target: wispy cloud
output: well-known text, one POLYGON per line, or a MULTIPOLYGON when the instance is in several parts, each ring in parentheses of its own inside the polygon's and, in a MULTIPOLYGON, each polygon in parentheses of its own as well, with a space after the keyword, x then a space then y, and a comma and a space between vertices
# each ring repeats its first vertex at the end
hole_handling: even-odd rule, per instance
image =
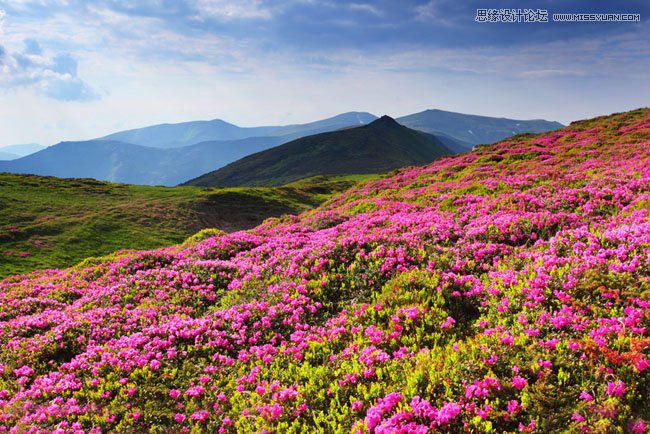
POLYGON ((228 20, 249 19, 270 19, 272 15, 271 9, 264 6, 262 1, 258 0, 240 0, 236 2, 225 0, 196 0, 193 4, 199 18, 204 19, 228 20))
POLYGON ((100 98, 99 94, 90 86, 78 76, 77 69, 78 65, 76 60, 69 54, 63 54, 47 55, 42 49, 38 42, 32 39, 27 39, 23 50, 18 52, 11 52, 0 45, 0 86, 5 88, 26 87, 32 88, 42 94, 54 99, 64 101, 92 101, 100 98))
POLYGON ((382 10, 378 7, 372 4, 368 3, 352 3, 348 5, 348 8, 354 11, 360 11, 368 13, 377 16, 383 16, 384 14, 382 10))
MULTIPOLYGON (((12 129, 22 108, 25 118, 34 124, 33 107, 57 107, 39 115, 57 130, 59 117, 69 109, 66 131, 77 123, 85 128, 104 123, 135 127, 148 123, 220 117, 251 124, 281 121, 269 116, 286 116, 280 120, 294 122, 341 110, 359 109, 396 114, 436 107, 446 109, 518 117, 517 111, 527 110, 535 117, 565 109, 559 120, 568 121, 581 107, 606 112, 612 100, 620 103, 647 100, 650 23, 475 23, 476 3, 449 0, 98 0, 0 0, 0 9, 7 11, 0 46, 0 131, 12 129), (101 101, 80 107, 66 102, 97 100, 102 95, 101 101), (619 89, 623 87, 634 89, 629 95, 619 89), (607 88, 620 90, 607 94, 607 88)), ((640 0, 606 1, 500 0, 498 7, 549 9, 549 13, 559 12, 622 11, 650 15, 650 5, 640 0)))

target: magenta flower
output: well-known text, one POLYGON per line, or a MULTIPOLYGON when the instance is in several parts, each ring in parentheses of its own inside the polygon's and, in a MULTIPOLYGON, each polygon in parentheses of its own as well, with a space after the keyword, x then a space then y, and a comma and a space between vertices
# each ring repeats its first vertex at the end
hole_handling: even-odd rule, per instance
POLYGON ((453 326, 456 322, 454 318, 450 316, 448 316, 441 324, 441 328, 443 329, 447 329, 453 326))
POLYGON ((204 392, 205 390, 203 386, 196 385, 191 387, 186 390, 185 395, 187 396, 194 397, 201 396, 204 392))
POLYGON ((524 378, 520 376, 514 376, 512 380, 512 384, 515 388, 519 390, 523 389, 526 385, 528 381, 524 378))
POLYGON ((591 401, 593 400, 593 396, 586 391, 583 390, 580 395, 580 399, 587 401, 591 401))
POLYGON ((585 419, 582 415, 576 412, 572 414, 571 420, 578 422, 583 422, 585 419))
POLYGON ((195 412, 191 415, 191 419, 197 421, 201 422, 206 420, 209 416, 209 412, 206 410, 200 410, 195 412))
POLYGON ((619 380, 618 380, 614 382, 609 382, 608 381, 606 390, 608 395, 613 396, 622 397, 625 393, 626 388, 625 387, 625 383, 619 380))
POLYGON ((647 432, 647 425, 645 420, 641 419, 637 419, 629 423, 628 427, 628 431, 633 434, 646 434, 647 432))

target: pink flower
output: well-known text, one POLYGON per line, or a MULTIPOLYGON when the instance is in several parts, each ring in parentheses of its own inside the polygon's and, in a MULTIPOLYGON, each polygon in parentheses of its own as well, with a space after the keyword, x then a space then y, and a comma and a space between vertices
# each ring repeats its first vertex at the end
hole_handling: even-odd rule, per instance
POLYGON ((522 432, 532 432, 535 430, 536 426, 536 423, 532 418, 527 426, 522 423, 519 424, 519 431, 522 432))
POLYGON ((439 411, 436 417, 436 421, 439 425, 443 425, 448 423, 454 419, 460 414, 462 407, 458 404, 454 402, 449 402, 444 405, 439 411))
POLYGON ((169 391, 169 395, 174 399, 177 399, 181 394, 181 392, 179 390, 173 389, 169 391))
POLYGON ((614 382, 608 382, 607 385, 607 393, 611 396, 615 396, 620 397, 624 395, 625 393, 625 383, 619 380, 618 380, 614 382))
POLYGON ((588 391, 583 390, 580 395, 580 399, 587 401, 592 401, 593 399, 592 395, 587 392, 588 391))
POLYGON ((650 359, 641 359, 636 363, 636 367, 638 372, 642 372, 649 368, 650 368, 650 359))
POLYGON ((635 434, 645 434, 647 431, 647 425, 644 419, 638 419, 634 421, 633 421, 628 425, 628 429, 630 433, 635 434))
POLYGON ((203 394, 205 390, 204 387, 200 386, 196 385, 198 386, 193 386, 188 389, 185 393, 186 396, 199 396, 203 394))
POLYGON ((209 412, 206 410, 200 410, 195 412, 191 415, 191 419, 197 421, 201 422, 206 420, 209 416, 209 412))
POLYGON ((363 404, 361 401, 357 400, 352 403, 351 407, 353 411, 358 411, 362 409, 363 408, 363 404))
POLYGON ((519 390, 523 389, 526 385, 528 381, 524 378, 520 376, 514 376, 512 380, 512 384, 515 388, 519 390))
POLYGON ((512 414, 517 412, 522 409, 522 408, 518 401, 516 400, 510 400, 509 402, 508 400, 507 409, 508 413, 512 414))
POLYGON ((186 416, 180 413, 176 413, 174 417, 174 419, 177 423, 181 423, 186 420, 186 416))
POLYGON ((448 316, 445 321, 441 324, 441 328, 443 329, 447 329, 453 326, 455 323, 456 322, 454 318, 450 316, 448 316))
POLYGON ((572 414, 571 420, 578 422, 583 422, 585 419, 582 415, 576 412, 572 414))

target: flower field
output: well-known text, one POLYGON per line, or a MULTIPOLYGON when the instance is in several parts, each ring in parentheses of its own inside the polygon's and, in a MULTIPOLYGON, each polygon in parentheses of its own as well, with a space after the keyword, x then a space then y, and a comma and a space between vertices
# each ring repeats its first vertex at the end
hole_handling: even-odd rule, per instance
POLYGON ((530 432, 647 433, 650 420, 650 109, 639 110, 580 122, 552 133, 519 136, 423 167, 404 169, 389 177, 369 182, 299 216, 273 219, 250 231, 195 238, 182 245, 153 251, 130 252, 63 270, 44 270, 0 282, 0 433, 202 433, 424 433, 429 432, 474 433, 530 432))

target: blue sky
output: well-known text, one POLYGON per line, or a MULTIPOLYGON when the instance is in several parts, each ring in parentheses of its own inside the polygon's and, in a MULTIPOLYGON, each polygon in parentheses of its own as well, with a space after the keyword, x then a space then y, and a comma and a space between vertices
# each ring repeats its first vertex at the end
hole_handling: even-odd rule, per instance
POLYGON ((353 0, 231 0, 95 0, 0 0, 0 145, 33 142, 45 144, 96 137, 119 130, 158 123, 220 118, 244 126, 305 122, 352 110, 399 116, 431 108, 520 119, 541 118, 563 122, 650 105, 650 7, 647 1, 563 1, 353 0), (555 13, 619 12, 641 14, 641 22, 600 23, 476 23, 476 8, 533 8, 555 13))

